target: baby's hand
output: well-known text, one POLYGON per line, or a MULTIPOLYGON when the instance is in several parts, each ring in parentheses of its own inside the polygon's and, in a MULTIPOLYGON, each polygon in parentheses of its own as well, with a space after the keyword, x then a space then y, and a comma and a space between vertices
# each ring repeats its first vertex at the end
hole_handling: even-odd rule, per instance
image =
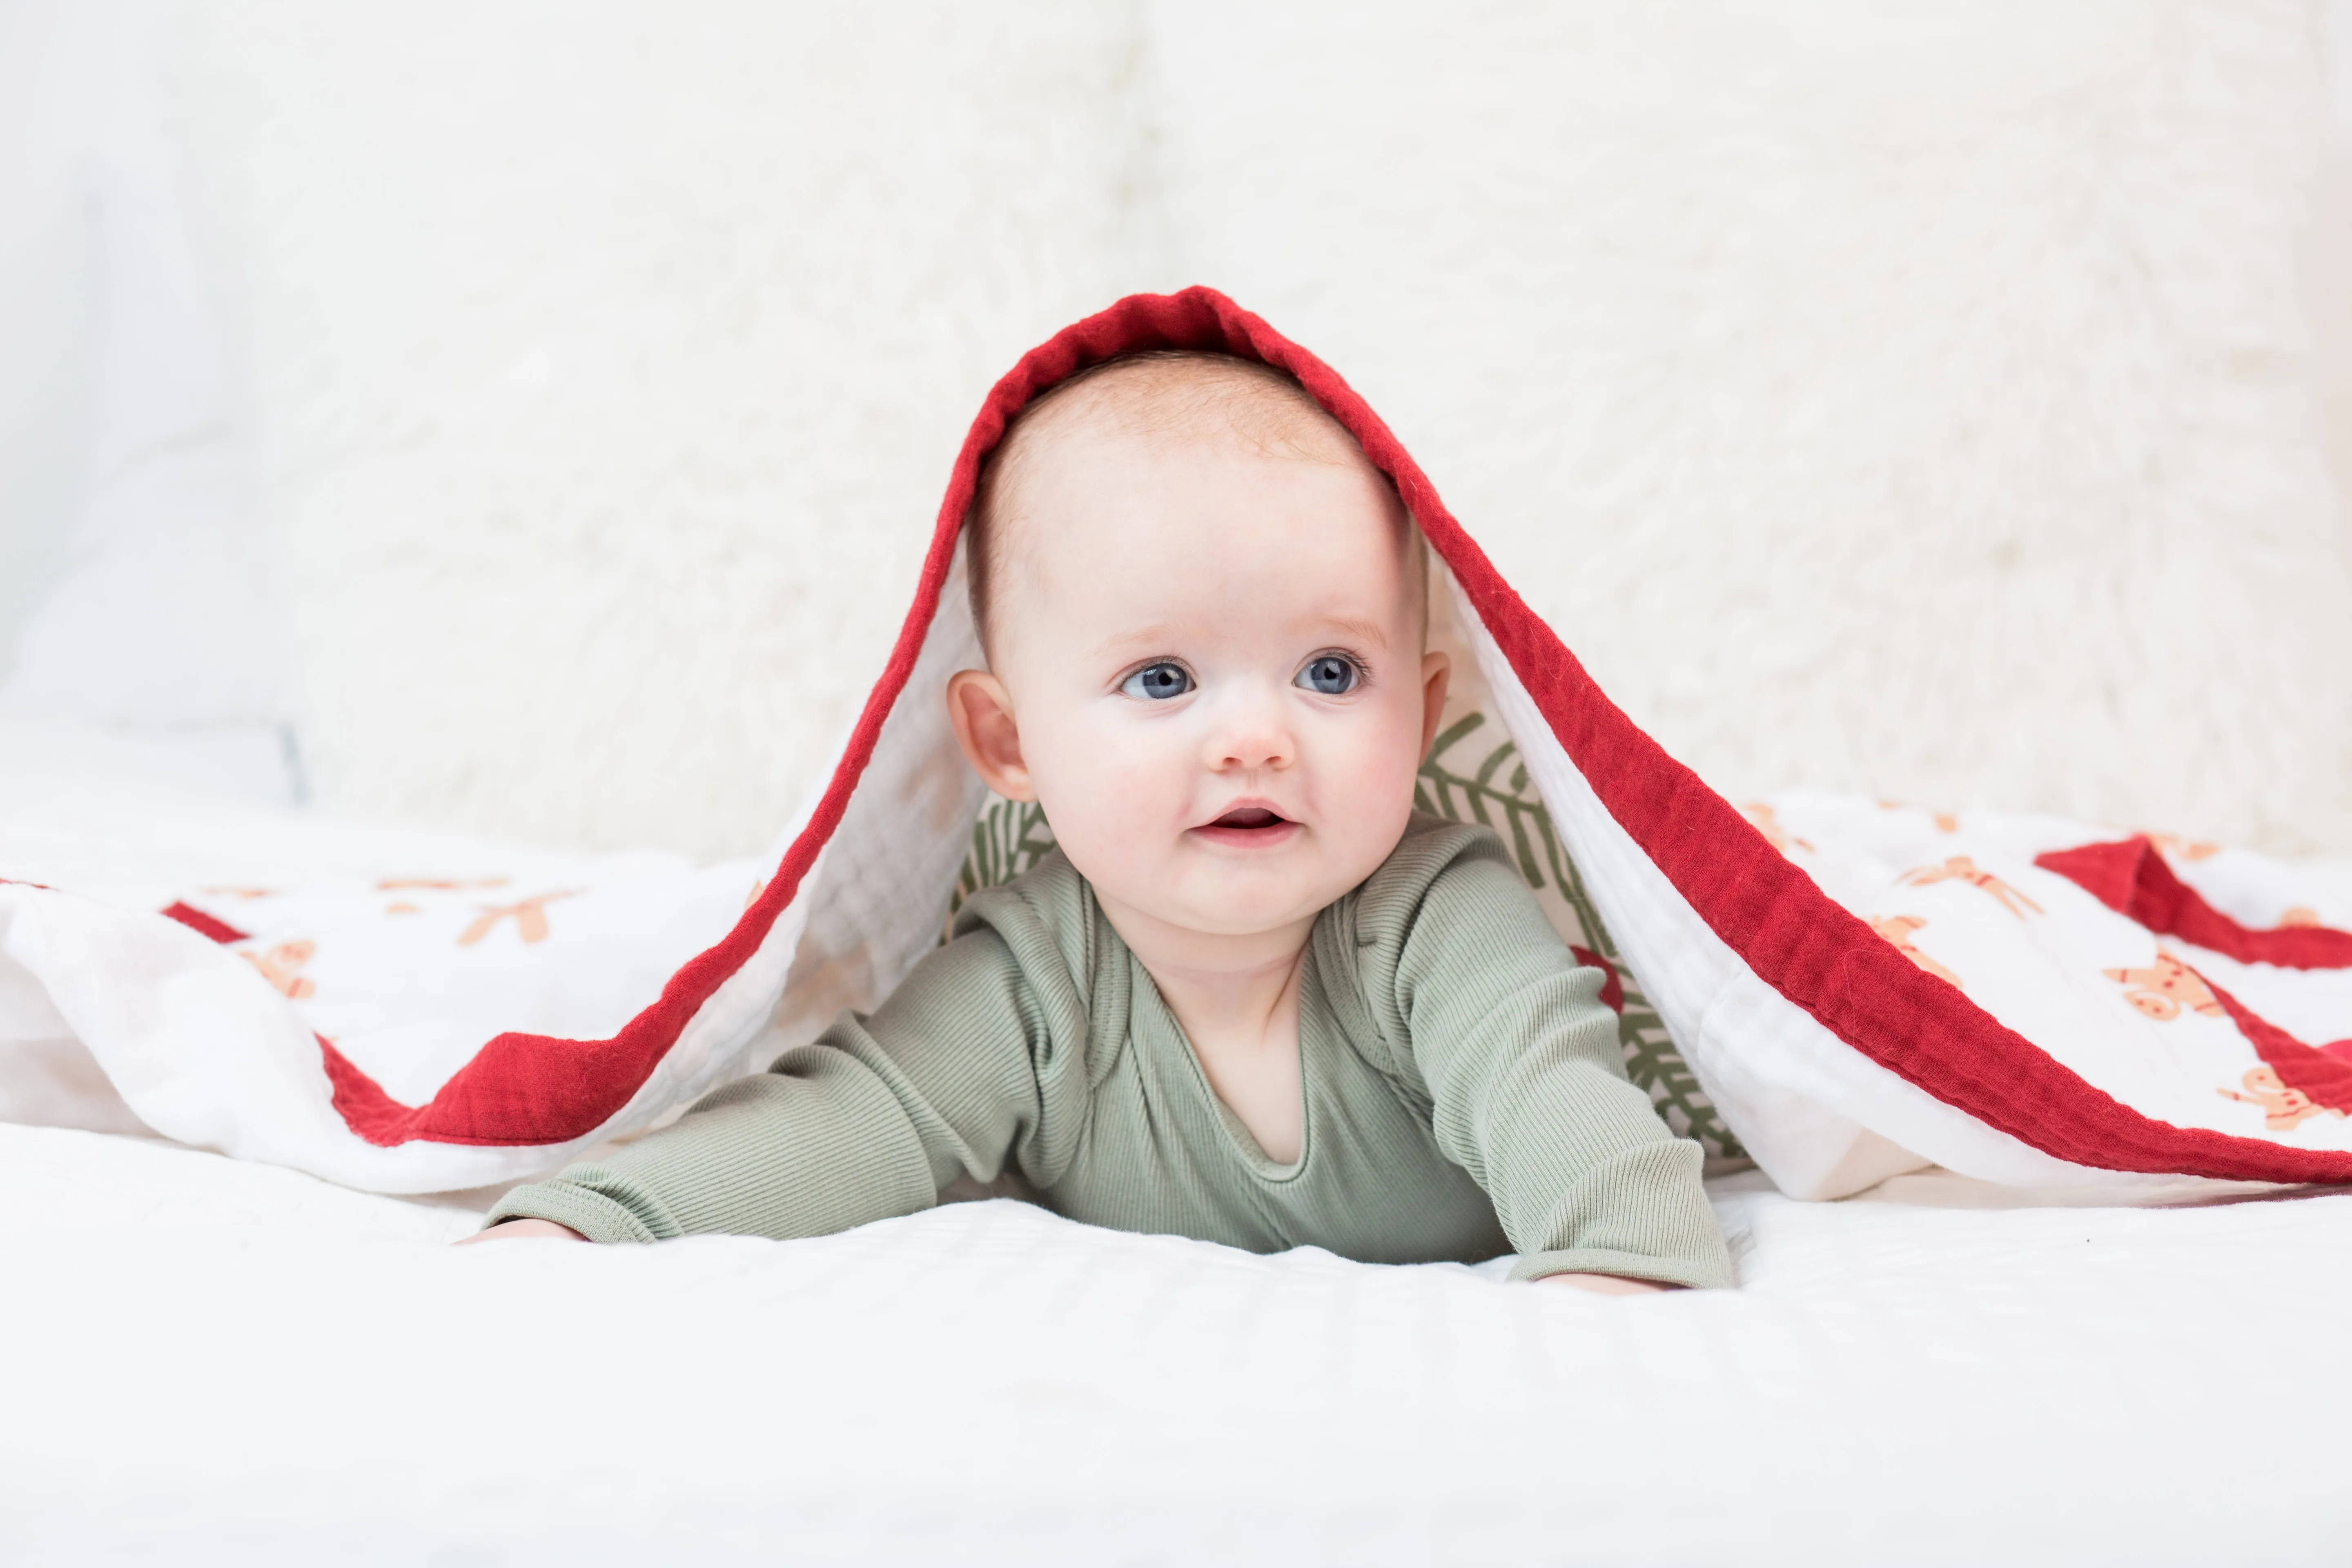
POLYGON ((1544 1276, 1537 1282, 1564 1284, 1597 1294, 1627 1295, 1662 1292, 1680 1288, 1654 1281, 1610 1275, 1570 1272, 1544 1276))
POLYGON ((462 1239, 454 1245, 468 1245, 480 1242, 506 1239, 547 1238, 583 1241, 587 1239, 578 1232, 558 1223, 540 1218, 519 1218, 506 1221, 462 1239))

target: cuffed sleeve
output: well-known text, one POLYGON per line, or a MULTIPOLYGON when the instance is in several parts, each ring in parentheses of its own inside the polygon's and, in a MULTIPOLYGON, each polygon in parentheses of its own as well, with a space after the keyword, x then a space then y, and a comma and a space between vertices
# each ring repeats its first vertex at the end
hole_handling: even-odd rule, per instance
POLYGON ((1703 1153, 1691 1140, 1675 1139, 1632 1148, 1595 1166, 1561 1195, 1552 1219, 1552 1234, 1576 1236, 1577 1246, 1521 1253, 1508 1276, 1515 1280, 1530 1280, 1559 1273, 1607 1274, 1693 1288, 1722 1287, 1733 1283, 1718 1225, 1697 1181, 1703 1153), (1657 1196, 1693 1189, 1701 1192, 1696 1205, 1657 1202, 1657 1196))
POLYGON ((487 1229, 510 1220, 537 1218, 565 1226, 594 1243, 648 1243, 679 1234, 650 1194, 606 1164, 584 1163, 567 1168, 560 1178, 511 1189, 490 1211, 482 1226, 487 1229))

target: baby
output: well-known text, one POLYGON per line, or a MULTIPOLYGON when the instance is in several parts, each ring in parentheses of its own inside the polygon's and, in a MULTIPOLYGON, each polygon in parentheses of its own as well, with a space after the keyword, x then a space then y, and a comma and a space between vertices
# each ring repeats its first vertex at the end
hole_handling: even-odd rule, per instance
POLYGON ((1673 1136, 1625 1076, 1601 973, 1577 965, 1489 831, 1413 815, 1414 777, 1444 705, 1448 659, 1427 649, 1427 563, 1419 534, 1387 479, 1308 395, 1280 372, 1220 354, 1161 352, 1119 358, 1062 384, 1021 414, 984 472, 967 537, 972 603, 989 668, 956 673, 945 695, 964 756, 997 795, 1042 805, 1059 847, 1016 883, 971 897, 938 949, 868 1017, 846 1013, 821 1037, 607 1158, 507 1194, 477 1240, 530 1236, 642 1242, 707 1231, 805 1237, 931 1206, 950 1184, 1017 1173, 1045 1205, 1075 1220, 1272 1251, 1311 1244, 1361 1261, 1478 1260, 1517 1252, 1512 1276, 1616 1292, 1730 1283, 1729 1259, 1700 1184, 1700 1148, 1673 1136))

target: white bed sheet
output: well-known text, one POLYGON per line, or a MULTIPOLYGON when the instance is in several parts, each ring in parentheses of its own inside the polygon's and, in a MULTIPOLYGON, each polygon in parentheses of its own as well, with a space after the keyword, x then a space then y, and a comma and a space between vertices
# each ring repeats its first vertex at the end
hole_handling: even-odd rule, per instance
POLYGON ((471 1211, 352 1193, 293 1172, 100 1133, 0 1126, 0 1341, 13 1348, 0 1446, 0 1555, 18 1563, 796 1562, 882 1563, 2342 1562, 2347 1418, 2336 1350, 2352 1266, 2352 1195, 2161 1209, 1964 1208, 1956 1184, 1910 1183, 1914 1201, 1798 1205, 1740 1177, 1717 1190, 1744 1278, 1739 1291, 1617 1300, 1497 1282, 1490 1268, 1361 1267, 1308 1250, 1265 1259, 1201 1243, 1091 1230, 1010 1202, 961 1205, 807 1243, 703 1237, 646 1249, 543 1243, 451 1250, 471 1211))
MULTIPOLYGON (((1009 1202, 959 1205, 808 1243, 706 1237, 648 1249, 513 1245, 451 1251, 475 1208, 357 1194, 299 1173, 132 1138, 0 1124, 0 1559, 12 1563, 1738 1563, 2343 1562, 2352 1511, 2341 1323, 2352 1289, 2352 1195, 2252 1195, 2183 1207, 2079 1207, 1940 1176, 1902 1178, 1860 1201, 1798 1205, 1748 1174, 1715 1189, 1742 1272, 1739 1291, 1620 1300, 1499 1283, 1494 1268, 1360 1267, 1310 1250, 1266 1259, 1180 1239, 1099 1232, 1009 1202)), ((129 776, 98 752, 70 766, 52 749, 41 766, 0 755, 0 872, 137 898, 216 878, 290 879, 380 865, 387 845, 513 861, 515 849, 398 827, 346 827, 129 776)))

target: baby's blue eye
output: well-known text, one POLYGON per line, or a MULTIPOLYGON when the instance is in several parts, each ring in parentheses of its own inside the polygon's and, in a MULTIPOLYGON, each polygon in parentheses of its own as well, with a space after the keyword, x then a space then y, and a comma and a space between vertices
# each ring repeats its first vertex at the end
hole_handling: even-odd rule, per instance
POLYGON ((1339 695, 1353 689, 1359 682, 1360 671, 1352 660, 1339 655, 1322 655, 1309 660, 1297 679, 1295 684, 1325 695, 1339 695))
POLYGON ((1122 692, 1132 697, 1159 700, 1182 696, 1192 689, 1192 678, 1181 666, 1164 661, 1149 666, 1129 677, 1119 688, 1122 692))

